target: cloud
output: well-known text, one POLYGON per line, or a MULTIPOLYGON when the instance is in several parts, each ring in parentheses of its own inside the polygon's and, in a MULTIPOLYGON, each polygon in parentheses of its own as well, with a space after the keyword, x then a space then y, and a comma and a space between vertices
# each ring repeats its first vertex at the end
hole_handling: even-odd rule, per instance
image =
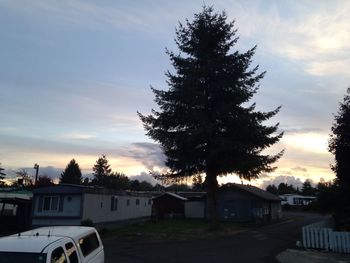
POLYGON ((281 183, 284 183, 293 185, 293 186, 301 188, 303 183, 300 178, 297 178, 293 176, 279 175, 281 176, 277 176, 268 180, 264 180, 261 185, 261 188, 266 189, 267 186, 273 184, 277 186, 281 183))
MULTIPOLYGON (((51 166, 48 166, 44 167, 39 167, 39 171, 38 176, 47 176, 53 179, 54 179, 58 178, 64 169, 51 166)), ((16 176, 16 172, 20 170, 24 170, 27 171, 28 175, 33 179, 35 178, 36 170, 32 167, 20 167, 17 169, 7 169, 5 170, 6 178, 8 179, 17 177, 16 176)))
POLYGON ((307 169, 303 167, 297 166, 290 169, 297 172, 307 172, 307 169))
POLYGON ((63 134, 61 137, 64 139, 83 140, 85 140, 94 138, 97 136, 90 134, 86 133, 82 133, 78 132, 79 133, 71 133, 63 134))
POLYGON ((317 133, 312 132, 308 133, 295 133, 293 134, 289 133, 285 134, 283 138, 281 140, 289 149, 302 150, 302 151, 315 153, 328 155, 328 143, 329 135, 324 133, 317 133))
POLYGON ((239 27, 239 33, 246 43, 248 38, 249 39, 257 42, 262 50, 268 54, 285 58, 291 61, 297 62, 299 67, 301 66, 305 73, 316 76, 339 75, 346 76, 350 76, 348 69, 350 48, 348 44, 350 41, 350 26, 348 14, 350 13, 350 3, 345 1, 320 2, 300 1, 284 1, 283 4, 278 2, 271 2, 267 5, 262 1, 253 2, 255 3, 238 1, 233 3, 232 7, 228 6, 224 6, 229 14, 235 16, 239 27))
POLYGON ((165 167, 165 161, 166 157, 165 156, 161 150, 158 144, 152 143, 143 142, 139 142, 137 143, 132 143, 128 149, 123 148, 125 149, 124 150, 121 154, 125 156, 136 160, 143 164, 148 170, 152 171, 155 169, 160 169, 158 168, 164 169, 165 167))
POLYGON ((36 17, 48 21, 54 21, 59 25, 80 26, 92 30, 105 30, 105 28, 115 28, 127 31, 131 28, 134 30, 139 30, 156 35, 158 31, 163 31, 165 25, 169 24, 170 20, 172 24, 179 19, 178 14, 184 10, 179 9, 175 12, 177 5, 169 3, 166 5, 160 5, 155 2, 141 3, 143 2, 133 3, 131 2, 127 4, 119 2, 116 4, 104 4, 100 1, 98 5, 94 2, 76 0, 72 1, 66 0, 56 1, 52 0, 42 1, 29 0, 25 5, 21 3, 8 0, 1 0, 0 2, 3 6, 32 17, 36 17))
POLYGON ((280 128, 282 129, 280 130, 284 131, 285 134, 295 134, 314 133, 318 133, 323 131, 322 129, 318 128, 314 128, 308 127, 298 128, 286 126, 284 126, 280 128))
MULTIPOLYGON (((344 75, 349 76, 349 71, 350 59, 341 59, 335 60, 329 59, 325 59, 322 61, 312 61, 306 65, 305 70, 308 73, 312 75, 320 76, 333 75, 344 75)), ((350 49, 349 52, 350 54, 350 49)))
MULTIPOLYGON (((27 167, 32 164, 37 163, 43 167, 49 166, 56 167, 65 167, 68 162, 74 157, 84 172, 91 172, 92 167, 98 156, 105 154, 108 158, 113 168, 128 175, 137 174, 146 171, 161 170, 166 169, 165 164, 165 157, 160 148, 157 144, 144 142, 126 143, 115 142, 113 138, 103 141, 93 138, 80 139, 54 138, 41 138, 20 136, 2 135, 0 138, 0 143, 2 146, 2 153, 0 153, 0 159, 5 168, 27 167)), ((50 175, 52 171, 46 169, 39 172, 46 172, 50 175)))
POLYGON ((139 175, 135 175, 129 176, 129 179, 132 180, 144 181, 151 183, 153 185, 158 184, 156 183, 160 183, 149 174, 145 172, 143 172, 139 175))

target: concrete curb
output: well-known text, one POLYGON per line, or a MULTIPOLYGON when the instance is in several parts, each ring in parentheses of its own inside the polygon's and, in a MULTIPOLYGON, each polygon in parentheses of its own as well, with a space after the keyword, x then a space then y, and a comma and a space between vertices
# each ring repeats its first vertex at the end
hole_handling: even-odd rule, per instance
POLYGON ((326 252, 325 251, 305 250, 287 249, 276 256, 276 259, 281 263, 350 263, 350 255, 338 254, 326 252))

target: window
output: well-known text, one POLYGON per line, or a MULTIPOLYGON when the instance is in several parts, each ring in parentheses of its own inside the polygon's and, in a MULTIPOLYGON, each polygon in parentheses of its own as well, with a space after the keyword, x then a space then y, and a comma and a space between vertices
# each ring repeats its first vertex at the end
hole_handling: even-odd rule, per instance
POLYGON ((50 262, 53 263, 67 263, 67 260, 62 247, 59 247, 57 248, 53 251, 51 255, 51 259, 50 262))
POLYGON ((111 211, 117 211, 118 207, 118 198, 116 196, 112 196, 111 199, 111 211))
POLYGON ((79 243, 81 251, 84 256, 85 257, 100 246, 98 239, 95 233, 93 233, 81 239, 80 238, 79 243))
POLYGON ((76 250, 73 244, 74 243, 68 242, 70 243, 66 243, 65 246, 70 263, 79 263, 79 260, 78 259, 76 250))
POLYGON ((138 199, 136 199, 136 205, 139 205, 140 204, 140 200, 138 199))
POLYGON ((45 196, 43 199, 43 210, 46 211, 58 211, 59 209, 59 196, 45 196))
POLYGON ((268 215, 269 213, 269 209, 268 208, 264 208, 263 213, 265 214, 263 215, 268 215))
POLYGON ((126 205, 129 206, 130 204, 130 199, 127 199, 126 201, 126 205))

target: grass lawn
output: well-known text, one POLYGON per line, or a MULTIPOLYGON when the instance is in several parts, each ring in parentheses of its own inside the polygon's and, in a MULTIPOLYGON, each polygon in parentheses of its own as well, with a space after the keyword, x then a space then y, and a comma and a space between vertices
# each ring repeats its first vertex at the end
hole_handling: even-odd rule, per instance
POLYGON ((221 229, 213 232, 208 230, 208 222, 201 220, 179 219, 173 219, 171 220, 162 220, 154 222, 150 221, 130 225, 109 231, 106 233, 106 237, 111 236, 117 236, 134 240, 141 239, 147 239, 147 241, 182 240, 199 239, 231 235, 248 229, 237 223, 221 223, 221 229))

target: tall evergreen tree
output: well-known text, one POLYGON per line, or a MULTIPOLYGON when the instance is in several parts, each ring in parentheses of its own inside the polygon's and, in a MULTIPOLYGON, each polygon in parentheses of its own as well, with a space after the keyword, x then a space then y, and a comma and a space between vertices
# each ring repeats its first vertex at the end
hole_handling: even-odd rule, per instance
POLYGON ((334 155, 335 159, 335 163, 332 168, 336 175, 338 179, 340 184, 345 188, 350 190, 350 163, 349 159, 350 153, 350 89, 349 87, 342 103, 340 103, 340 107, 338 112, 335 116, 335 121, 332 127, 332 133, 329 142, 329 151, 334 155))
POLYGON ((103 187, 104 186, 111 189, 124 190, 128 189, 130 182, 129 178, 125 175, 122 173, 115 172, 110 174, 111 175, 105 176, 104 183, 103 187))
POLYGON ((266 191, 276 195, 280 194, 278 193, 278 189, 273 183, 272 185, 269 185, 266 187, 266 191))
POLYGON ((307 196, 314 196, 316 194, 317 190, 318 189, 314 188, 311 184, 311 181, 309 180, 305 180, 305 181, 302 186, 301 194, 307 196))
POLYGON ((108 160, 105 155, 100 156, 93 167, 93 172, 94 178, 93 183, 103 186, 107 186, 108 182, 108 178, 107 177, 111 175, 112 171, 109 164, 108 165, 108 160))
POLYGON ((175 72, 166 72, 169 87, 167 91, 152 88, 159 111, 153 110, 151 115, 143 115, 138 112, 148 136, 160 143, 161 147, 167 158, 166 165, 171 169, 164 176, 171 178, 187 177, 199 174, 205 174, 205 183, 207 190, 207 204, 212 229, 218 227, 218 207, 217 192, 218 186, 217 177, 234 173, 245 179, 257 178, 261 172, 269 172, 273 170, 272 164, 281 157, 282 152, 275 155, 262 154, 263 150, 276 143, 282 137, 282 133, 277 133, 278 125, 266 126, 262 123, 277 114, 280 108, 267 112, 256 111, 254 103, 249 106, 247 104, 258 90, 258 83, 263 77, 265 72, 258 73, 258 66, 251 67, 252 58, 255 52, 256 46, 244 53, 232 51, 238 39, 234 26, 234 22, 227 22, 225 11, 220 14, 215 13, 211 7, 203 7, 202 12, 195 14, 193 22, 187 20, 184 25, 180 23, 176 31, 176 43, 180 51, 179 55, 167 50, 175 72))
POLYGON ((290 185, 287 183, 280 183, 278 186, 278 194, 282 195, 285 194, 293 194, 297 193, 296 189, 291 183, 290 185))
POLYGON ((337 177, 334 184, 338 189, 339 197, 337 201, 335 201, 339 203, 334 207, 338 207, 337 211, 335 211, 337 219, 339 224, 346 224, 350 227, 350 163, 349 159, 350 153, 350 88, 348 88, 347 93, 344 97, 343 101, 340 105, 339 111, 335 116, 335 121, 332 127, 332 133, 330 137, 329 144, 329 151, 333 154, 335 159, 335 163, 332 167, 332 169, 335 173, 337 177))
POLYGON ((82 182, 82 174, 79 166, 75 159, 72 159, 68 164, 65 169, 60 178, 60 183, 73 184, 81 184, 82 182))
POLYGON ((45 175, 41 175, 40 177, 39 175, 36 186, 39 187, 45 187, 50 186, 54 184, 52 180, 49 176, 45 175))
POLYGON ((1 162, 0 165, 0 180, 3 180, 5 178, 6 174, 3 172, 5 169, 1 167, 1 162))

